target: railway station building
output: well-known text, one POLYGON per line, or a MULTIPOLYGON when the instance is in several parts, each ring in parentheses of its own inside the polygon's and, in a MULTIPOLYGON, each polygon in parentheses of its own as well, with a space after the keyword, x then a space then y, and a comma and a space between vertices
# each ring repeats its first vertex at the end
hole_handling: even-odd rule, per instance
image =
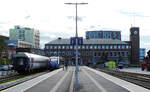
MULTIPOLYGON (((113 60, 117 62, 122 61, 129 63, 130 60, 129 59, 131 48, 130 43, 116 39, 83 39, 83 44, 78 46, 79 56, 79 64, 86 64, 91 63, 95 64, 100 63, 104 63, 105 61, 103 60, 108 60, 106 61, 113 60)), ((58 39, 50 41, 50 42, 45 44, 45 52, 46 56, 60 56, 64 57, 66 61, 71 62, 75 62, 75 52, 76 46, 70 44, 70 39, 66 39, 58 38, 58 39)))

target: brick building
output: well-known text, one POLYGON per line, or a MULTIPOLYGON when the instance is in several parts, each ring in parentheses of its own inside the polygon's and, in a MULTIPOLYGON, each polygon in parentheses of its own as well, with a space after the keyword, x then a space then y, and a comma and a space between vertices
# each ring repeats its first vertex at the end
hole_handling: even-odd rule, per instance
MULTIPOLYGON (((114 60, 118 62, 119 61, 119 57, 121 57, 123 62, 129 62, 129 57, 128 57, 130 53, 131 48, 130 44, 123 41, 121 41, 117 39, 83 39, 83 45, 79 45, 78 47, 79 53, 79 64, 87 64, 89 62, 95 63, 99 62, 103 62, 102 60, 102 56, 107 54, 108 60, 114 60)), ((45 50, 46 56, 61 56, 65 58, 67 62, 75 62, 75 50, 76 46, 70 44, 70 39, 60 39, 60 38, 55 40, 48 42, 50 43, 45 44, 45 50)))

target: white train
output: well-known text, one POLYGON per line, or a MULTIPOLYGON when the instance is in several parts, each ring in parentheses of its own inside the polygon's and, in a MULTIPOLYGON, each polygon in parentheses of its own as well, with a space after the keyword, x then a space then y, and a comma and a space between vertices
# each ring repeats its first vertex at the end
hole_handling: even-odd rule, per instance
POLYGON ((23 52, 19 52, 21 53, 16 54, 14 58, 13 59, 13 64, 14 70, 15 70, 19 73, 25 73, 30 72, 34 70, 41 69, 49 68, 50 63, 50 59, 47 57, 34 54, 23 52))

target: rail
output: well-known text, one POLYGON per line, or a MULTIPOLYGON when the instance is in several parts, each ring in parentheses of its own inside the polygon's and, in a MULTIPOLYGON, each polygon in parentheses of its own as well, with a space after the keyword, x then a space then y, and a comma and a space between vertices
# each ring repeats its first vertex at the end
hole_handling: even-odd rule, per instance
POLYGON ((145 88, 150 89, 150 75, 146 74, 133 73, 129 72, 121 71, 117 70, 105 69, 98 69, 98 70, 111 75, 119 78, 127 81, 135 84, 141 86, 145 88))

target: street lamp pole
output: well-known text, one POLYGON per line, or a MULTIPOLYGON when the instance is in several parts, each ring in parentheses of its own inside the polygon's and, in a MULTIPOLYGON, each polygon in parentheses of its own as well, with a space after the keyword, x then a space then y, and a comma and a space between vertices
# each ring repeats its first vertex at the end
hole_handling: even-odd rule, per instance
POLYGON ((76 35, 75 33, 76 40, 76 67, 75 76, 76 80, 75 85, 76 90, 78 87, 78 69, 79 71, 78 66, 78 29, 77 20, 78 18, 77 15, 78 17, 77 13, 77 9, 78 7, 76 6, 80 5, 89 4, 87 3, 66 3, 64 4, 75 5, 76 11, 75 21, 76 25, 76 35))

